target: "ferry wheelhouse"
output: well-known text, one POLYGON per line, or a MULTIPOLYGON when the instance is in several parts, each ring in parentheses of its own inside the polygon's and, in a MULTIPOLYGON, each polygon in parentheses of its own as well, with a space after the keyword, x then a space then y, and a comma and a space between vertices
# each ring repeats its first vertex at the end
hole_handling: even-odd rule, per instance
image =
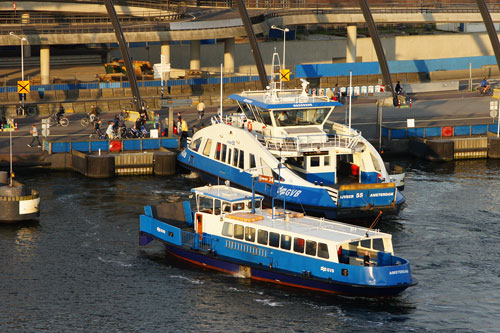
POLYGON ((361 296, 393 296, 414 284, 408 260, 395 256, 390 234, 320 218, 308 217, 296 212, 262 208, 263 196, 253 194, 224 185, 199 187, 193 190, 196 202, 168 203, 145 207, 145 214, 140 216, 140 245, 144 246, 153 240, 159 240, 164 243, 168 252, 180 258, 205 267, 258 280, 325 292, 361 296))
POLYGON ((306 212, 311 215, 340 219, 376 216, 380 210, 386 214, 397 214, 405 199, 390 176, 379 153, 358 131, 346 125, 328 121, 335 107, 341 104, 326 97, 310 95, 306 92, 308 82, 303 80, 302 89, 283 89, 274 87, 263 91, 247 91, 229 96, 238 103, 240 112, 214 118, 213 124, 198 131, 191 138, 188 145, 178 156, 178 163, 214 183, 229 180, 233 185, 248 190, 252 189, 252 176, 248 170, 257 169, 272 181, 267 184, 257 183, 254 190, 268 198, 281 198, 292 209, 306 212))

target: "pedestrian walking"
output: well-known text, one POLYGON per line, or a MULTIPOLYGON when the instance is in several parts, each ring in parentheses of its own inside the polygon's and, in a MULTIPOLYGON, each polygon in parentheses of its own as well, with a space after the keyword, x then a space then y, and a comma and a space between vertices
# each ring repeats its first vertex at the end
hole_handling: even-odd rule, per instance
POLYGON ((197 105, 198 117, 198 121, 201 122, 203 118, 205 110, 205 106, 204 102, 200 101, 197 105))
POLYGON ((27 145, 30 147, 32 147, 36 140, 38 144, 38 147, 42 147, 41 143, 38 136, 38 132, 37 128, 35 124, 32 124, 32 127, 30 131, 30 134, 32 134, 32 140, 30 144, 27 145))

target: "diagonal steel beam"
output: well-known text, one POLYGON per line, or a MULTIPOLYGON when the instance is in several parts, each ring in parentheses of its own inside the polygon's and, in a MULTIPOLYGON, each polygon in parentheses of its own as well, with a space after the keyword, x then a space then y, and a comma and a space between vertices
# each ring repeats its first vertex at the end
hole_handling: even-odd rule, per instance
POLYGON ((490 14, 485 1, 483 0, 476 0, 484 23, 486 27, 492 46, 496 58, 497 64, 500 70, 500 44, 496 30, 490 14))
POLYGON ((133 103, 135 107, 136 111, 140 113, 143 105, 137 83, 136 77, 130 56, 128 50, 121 26, 119 22, 118 17, 115 10, 114 5, 112 0, 104 0, 105 5, 109 16, 113 26, 115 33, 126 68, 127 75, 130 85, 133 97, 133 103))
POLYGON ((384 50, 372 15, 370 9, 366 0, 358 0, 365 20, 367 24, 370 35, 377 55, 378 60, 381 70, 386 91, 391 91, 393 98, 396 104, 396 96, 392 82, 387 61, 386 59, 384 50))
POLYGON ((268 80, 265 68, 263 63, 261 54, 258 46, 253 28, 249 18, 248 13, 244 4, 242 0, 236 0, 240 16, 243 22, 250 44, 253 55, 257 68, 259 75, 260 80, 263 90, 268 86, 268 80))

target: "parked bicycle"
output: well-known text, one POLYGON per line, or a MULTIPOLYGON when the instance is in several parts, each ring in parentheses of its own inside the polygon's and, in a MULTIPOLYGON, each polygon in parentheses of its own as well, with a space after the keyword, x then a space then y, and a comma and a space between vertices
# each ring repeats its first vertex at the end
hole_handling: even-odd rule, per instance
POLYGON ((65 117, 61 116, 58 122, 57 115, 56 113, 52 113, 48 118, 50 122, 50 126, 55 126, 60 125, 64 127, 68 126, 69 124, 69 119, 65 117))

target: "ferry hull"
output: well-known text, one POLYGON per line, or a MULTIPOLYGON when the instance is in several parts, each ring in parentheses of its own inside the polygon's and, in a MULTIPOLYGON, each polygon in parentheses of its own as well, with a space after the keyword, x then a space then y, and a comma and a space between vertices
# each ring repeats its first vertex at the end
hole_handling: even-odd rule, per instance
POLYGON ((197 265, 207 268, 261 281, 321 292, 353 296, 374 297, 386 297, 395 296, 411 286, 410 284, 398 286, 384 287, 363 286, 340 283, 333 281, 324 281, 311 277, 294 275, 279 271, 272 268, 268 268, 263 266, 257 267, 243 265, 223 259, 212 254, 205 254, 199 251, 195 251, 165 243, 166 248, 168 252, 176 257, 197 265))
MULTIPOLYGON (((403 197, 393 205, 379 207, 365 208, 346 208, 334 207, 314 206, 303 203, 303 204, 298 205, 288 201, 286 203, 287 208, 298 211, 304 211, 308 214, 314 216, 324 217, 328 219, 339 219, 345 221, 349 220, 370 219, 376 217, 381 210, 385 216, 390 215, 397 215, 405 202, 403 197)), ((184 168, 197 173, 201 179, 207 182, 215 184, 222 183, 226 180, 232 181, 222 177, 218 177, 206 171, 184 163, 178 159, 178 163, 184 168)), ((242 189, 251 191, 251 189, 231 181, 231 185, 242 189)), ((264 193, 256 192, 257 193, 264 196, 269 203, 272 198, 264 193)))

